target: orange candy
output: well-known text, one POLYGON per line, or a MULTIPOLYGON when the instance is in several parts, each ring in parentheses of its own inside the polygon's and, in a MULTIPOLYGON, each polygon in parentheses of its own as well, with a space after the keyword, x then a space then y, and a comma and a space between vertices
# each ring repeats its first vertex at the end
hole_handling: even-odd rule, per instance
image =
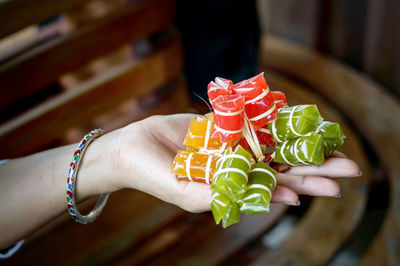
POLYGON ((172 170, 177 176, 179 180, 195 181, 210 184, 213 178, 216 166, 216 163, 220 156, 211 155, 202 153, 196 153, 185 151, 179 151, 174 160, 172 170))
POLYGON ((187 146, 192 147, 203 148, 209 150, 219 150, 223 144, 219 136, 216 134, 213 135, 212 133, 214 126, 213 117, 212 113, 201 116, 197 116, 196 118, 192 119, 186 136, 183 144, 187 146))

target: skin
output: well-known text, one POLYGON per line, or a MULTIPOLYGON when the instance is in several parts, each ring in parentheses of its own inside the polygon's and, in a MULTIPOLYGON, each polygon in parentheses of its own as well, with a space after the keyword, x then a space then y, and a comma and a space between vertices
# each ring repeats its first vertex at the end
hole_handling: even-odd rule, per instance
MULTIPOLYGON (((171 171, 171 166, 177 151, 184 148, 182 143, 193 114, 179 114, 167 116, 154 116, 111 132, 94 141, 87 150, 82 160, 77 181, 76 197, 78 201, 104 193, 112 192, 124 188, 131 188, 145 192, 188 211, 197 213, 210 210, 211 198, 210 186, 202 183, 179 181, 171 171)), ((0 249, 8 246, 27 236, 42 225, 66 211, 66 180, 68 168, 77 144, 73 144, 11 160, 0 166, 0 235, 0 249)), ((278 184, 273 194, 272 202, 299 206, 298 194, 306 194, 316 196, 340 196, 340 187, 334 179, 358 176, 360 172, 358 165, 341 153, 337 152, 321 166, 295 166, 285 173, 278 175, 278 184)))

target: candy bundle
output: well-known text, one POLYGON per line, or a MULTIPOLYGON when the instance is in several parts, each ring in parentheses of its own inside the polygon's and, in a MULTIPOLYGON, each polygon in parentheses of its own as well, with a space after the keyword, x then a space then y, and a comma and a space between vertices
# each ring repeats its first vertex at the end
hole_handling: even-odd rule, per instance
POLYGON ((208 96, 214 111, 203 116, 199 115, 191 121, 184 143, 187 149, 178 152, 173 163, 173 171, 179 180, 195 181, 211 184, 212 196, 211 210, 217 224, 221 222, 224 227, 239 222, 241 213, 252 214, 269 212, 269 207, 272 194, 277 182, 277 173, 274 169, 276 165, 285 164, 292 166, 306 164, 319 164, 344 142, 345 137, 338 123, 324 121, 315 105, 301 105, 289 107, 284 93, 277 91, 270 91, 262 73, 254 77, 235 84, 228 79, 218 78, 208 84, 208 96))

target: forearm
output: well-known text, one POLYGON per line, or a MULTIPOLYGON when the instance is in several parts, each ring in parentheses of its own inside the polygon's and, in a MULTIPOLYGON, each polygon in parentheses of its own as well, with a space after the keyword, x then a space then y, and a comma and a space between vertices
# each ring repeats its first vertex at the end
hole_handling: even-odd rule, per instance
MULTIPOLYGON (((68 168, 77 145, 73 144, 24 157, 12 160, 0 166, 0 211, 1 215, 0 224, 0 249, 12 244, 30 233, 45 223, 66 210, 66 183, 68 168)), ((114 182, 110 179, 113 175, 113 163, 110 148, 111 136, 105 135, 95 141, 89 146, 82 159, 76 185, 76 197, 78 202, 93 195, 110 192, 117 189, 114 182)))

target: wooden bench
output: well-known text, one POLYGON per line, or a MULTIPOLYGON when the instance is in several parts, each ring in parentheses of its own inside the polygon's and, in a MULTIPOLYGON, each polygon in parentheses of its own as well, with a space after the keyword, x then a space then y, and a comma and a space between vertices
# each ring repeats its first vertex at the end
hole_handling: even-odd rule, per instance
MULTIPOLYGON (((25 45, 21 51, 5 50, 0 67, 0 108, 5 112, 16 112, 17 114, 3 123, 0 128, 1 157, 14 157, 37 151, 53 143, 57 143, 69 129, 85 125, 85 130, 89 126, 108 126, 95 121, 96 117, 118 110, 118 106, 130 100, 141 99, 160 90, 169 90, 168 93, 158 93, 167 97, 170 108, 164 106, 159 112, 180 112, 188 110, 188 102, 185 91, 185 86, 181 75, 183 62, 181 45, 177 31, 170 27, 174 17, 174 1, 145 1, 138 4, 121 6, 108 14, 77 26, 65 34, 50 36, 44 42, 37 45, 34 38, 25 45), (133 42, 147 39, 148 51, 141 54, 140 49, 129 49, 134 56, 127 56, 110 65, 108 69, 92 74, 90 78, 83 79, 74 86, 60 86, 60 80, 66 75, 79 76, 70 71, 90 71, 91 63, 95 60, 103 60, 105 65, 115 50, 125 46, 128 50, 133 42), (55 96, 38 103, 28 110, 23 109, 25 104, 31 102, 50 86, 56 84, 57 88, 55 96)), ((4 34, 9 33, 11 25, 15 25, 13 31, 60 14, 55 12, 65 12, 66 16, 71 8, 82 5, 81 1, 72 1, 68 4, 55 7, 53 1, 37 1, 30 11, 40 17, 24 17, 20 7, 30 1, 13 0, 0 3, 0 14, 5 21, 10 20, 10 25, 4 29, 4 34), (23 26, 14 21, 16 14, 26 19, 23 26), (48 9, 52 10, 52 14, 47 14, 48 9)), ((138 113, 133 104, 130 111, 121 116, 129 116, 128 122, 150 114, 146 112, 138 113)), ((126 119, 120 123, 114 124, 112 129, 127 123, 126 119)))
MULTIPOLYGON (((273 205, 271 213, 265 215, 243 216, 240 223, 227 229, 216 226, 210 213, 191 214, 148 195, 137 191, 125 190, 113 193, 101 216, 93 224, 83 225, 73 222, 66 213, 34 234, 14 257, 0 263, 12 265, 29 264, 51 265, 58 264, 84 264, 215 265, 219 264, 236 265, 252 264, 259 265, 321 265, 329 263, 339 265, 349 245, 360 238, 361 230, 371 203, 378 170, 382 169, 390 180, 389 203, 383 224, 376 229, 380 231, 365 243, 366 247, 362 254, 353 258, 352 263, 368 265, 399 264, 398 246, 399 240, 399 167, 396 161, 400 143, 397 134, 400 130, 399 117, 390 114, 399 114, 400 104, 384 93, 379 85, 344 65, 320 54, 272 36, 268 36, 263 40, 260 58, 260 71, 264 71, 272 89, 284 91, 288 95, 289 104, 316 103, 326 119, 339 122, 348 136, 341 150, 358 162, 363 171, 362 177, 340 181, 342 192, 342 198, 320 198, 301 197, 302 205, 298 207, 289 207, 282 205, 273 205), (376 158, 367 155, 375 154, 376 158)), ((135 64, 123 64, 112 68, 104 74, 82 83, 77 88, 65 91, 5 123, 0 128, 1 157, 17 156, 28 153, 65 139, 63 135, 66 129, 94 123, 89 117, 112 111, 114 106, 128 97, 138 98, 174 80, 178 92, 162 102, 162 106, 149 112, 178 112, 187 108, 187 104, 177 109, 169 109, 165 104, 179 102, 184 86, 180 76, 182 65, 172 66, 173 61, 181 62, 179 39, 173 31, 168 30, 169 34, 160 41, 152 53, 135 64), (85 110, 85 119, 69 120, 68 112, 79 118, 77 107, 95 100, 100 104, 85 110), (47 128, 43 125, 44 121, 49 124, 47 128), (64 121, 56 123, 54 119, 64 121)), ((140 29, 144 26, 134 20, 155 22, 172 12, 169 1, 149 1, 140 5, 116 10, 110 15, 82 29, 33 50, 36 56, 43 56, 40 62, 44 62, 49 50, 60 60, 66 63, 61 72, 71 70, 84 62, 71 66, 63 55, 66 48, 76 49, 71 45, 63 45, 64 41, 77 42, 87 41, 87 45, 94 44, 88 36, 96 36, 104 31, 111 35, 118 27, 135 33, 130 36, 116 34, 121 38, 119 44, 143 38, 122 19, 129 17, 140 29)), ((0 66, 0 80, 20 91, 19 79, 7 76, 11 73, 22 73, 26 80, 35 80, 36 74, 21 71, 34 62, 31 56, 22 54, 0 66)), ((24 93, 8 92, 3 86, 0 91, 4 106, 35 92, 58 78, 61 73, 53 70, 51 65, 44 64, 53 75, 36 81, 24 93)), ((171 24, 173 14, 153 30, 149 30, 146 35, 155 33, 171 24)), ((57 12, 62 13, 81 2, 69 0, 69 5, 57 7, 57 12)), ((102 44, 99 55, 117 48, 117 44, 102 44)), ((5 32, 9 33, 24 26, 17 26, 5 32)), ((91 202, 87 202, 80 208, 90 208, 91 202)), ((53 5, 53 1, 41 0, 44 4, 53 5)), ((2 8, 0 3, 0 14, 8 14, 2 8)), ((52 17, 48 14, 39 21, 52 17)), ((26 0, 12 0, 22 3, 26 0)), ((109 39, 100 36, 104 42, 109 39)), ((90 53, 90 49, 80 51, 90 53)))

